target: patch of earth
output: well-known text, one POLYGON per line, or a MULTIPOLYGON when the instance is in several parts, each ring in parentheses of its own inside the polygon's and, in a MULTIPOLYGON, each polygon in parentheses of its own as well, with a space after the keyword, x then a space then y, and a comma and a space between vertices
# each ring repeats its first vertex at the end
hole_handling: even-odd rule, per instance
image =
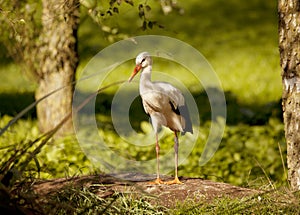
MULTIPOLYGON (((174 207, 178 203, 190 200, 194 201, 201 200, 207 200, 209 201, 219 197, 241 198, 252 195, 259 194, 259 190, 250 189, 219 182, 215 182, 198 178, 191 178, 181 177, 180 179, 184 184, 165 185, 167 184, 157 185, 149 184, 149 181, 155 179, 155 175, 147 175, 136 173, 128 173, 124 174, 83 176, 70 178, 63 178, 36 182, 33 186, 34 192, 38 195, 36 196, 45 197, 54 192, 58 192, 67 186, 78 187, 78 188, 85 187, 89 188, 93 187, 93 191, 103 199, 112 195, 116 192, 123 193, 128 193, 152 197, 150 200, 154 203, 170 208, 174 207), (106 185, 104 186, 97 186, 99 185, 106 185)), ((162 178, 165 182, 174 178, 164 176, 162 178)))

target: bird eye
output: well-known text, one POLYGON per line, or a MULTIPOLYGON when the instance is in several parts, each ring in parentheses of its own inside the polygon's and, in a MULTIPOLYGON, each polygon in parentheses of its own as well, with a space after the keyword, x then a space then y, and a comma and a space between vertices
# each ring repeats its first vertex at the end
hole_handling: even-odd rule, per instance
POLYGON ((141 63, 142 63, 146 60, 144 59, 146 58, 142 59, 141 63))

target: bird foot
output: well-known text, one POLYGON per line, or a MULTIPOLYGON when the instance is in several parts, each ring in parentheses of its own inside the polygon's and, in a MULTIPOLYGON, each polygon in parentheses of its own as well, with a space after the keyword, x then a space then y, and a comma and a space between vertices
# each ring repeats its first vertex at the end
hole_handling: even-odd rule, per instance
POLYGON ((179 177, 175 177, 175 179, 164 183, 168 185, 177 184, 183 184, 183 182, 182 182, 177 178, 179 177))
POLYGON ((148 182, 148 184, 156 185, 165 184, 160 178, 158 178, 154 181, 148 182))

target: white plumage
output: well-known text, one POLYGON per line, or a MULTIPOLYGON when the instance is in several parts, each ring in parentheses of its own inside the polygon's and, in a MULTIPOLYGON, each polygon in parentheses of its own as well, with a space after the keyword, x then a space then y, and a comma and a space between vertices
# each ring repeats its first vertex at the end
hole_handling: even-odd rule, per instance
POLYGON ((141 52, 136 58, 136 65, 134 70, 129 80, 130 82, 141 69, 141 74, 139 88, 140 95, 142 99, 144 109, 146 113, 150 115, 153 128, 156 134, 156 145, 157 167, 157 179, 153 182, 156 184, 163 184, 159 176, 159 153, 158 132, 161 126, 165 126, 169 128, 173 131, 175 136, 174 140, 175 160, 175 179, 172 181, 166 183, 169 184, 179 184, 181 183, 178 178, 177 168, 178 166, 178 138, 177 133, 180 132, 184 133, 189 132, 193 133, 192 129, 192 125, 189 114, 188 109, 186 105, 184 97, 180 90, 179 90, 170 84, 166 82, 151 82, 152 60, 150 54, 146 52, 141 52))

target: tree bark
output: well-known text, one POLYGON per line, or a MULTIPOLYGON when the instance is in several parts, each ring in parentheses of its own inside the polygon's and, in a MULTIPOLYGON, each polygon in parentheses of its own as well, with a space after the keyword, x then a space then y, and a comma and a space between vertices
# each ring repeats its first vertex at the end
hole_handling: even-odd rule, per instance
POLYGON ((300 0, 279 0, 278 8, 279 10, 279 45, 282 73, 283 92, 282 97, 282 102, 285 130, 285 134, 287 145, 287 154, 288 176, 292 190, 300 190, 300 0))
MULTIPOLYGON (((77 30, 79 23, 79 0, 43 0, 42 23, 43 27, 40 39, 39 51, 37 56, 35 56, 39 63, 38 67, 40 70, 38 71, 39 79, 38 88, 35 95, 36 99, 39 99, 57 89, 62 88, 61 90, 41 102, 37 106, 37 112, 39 127, 42 132, 46 132, 54 128, 72 109, 73 83, 78 62, 77 47, 77 30)), ((56 135, 60 136, 70 132, 72 132, 72 122, 70 119, 58 132, 56 135)))

